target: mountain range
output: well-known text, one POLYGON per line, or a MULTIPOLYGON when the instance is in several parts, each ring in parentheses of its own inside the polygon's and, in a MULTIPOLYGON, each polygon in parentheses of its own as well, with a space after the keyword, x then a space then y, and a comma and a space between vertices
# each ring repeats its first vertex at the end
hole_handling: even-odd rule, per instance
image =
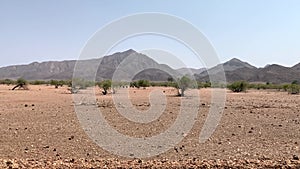
POLYGON ((131 49, 123 52, 119 52, 97 59, 81 60, 53 61, 38 63, 37 61, 27 65, 17 65, 4 67, 0 68, 0 79, 16 79, 21 77, 27 80, 49 80, 53 79, 60 80, 73 79, 74 67, 76 71, 75 75, 79 75, 91 79, 102 80, 106 79, 125 80, 132 80, 144 79, 154 81, 165 81, 172 77, 173 79, 185 75, 194 76, 196 80, 203 81, 209 81, 209 74, 218 76, 222 74, 221 70, 224 70, 227 82, 231 82, 240 80, 244 80, 250 82, 290 83, 295 80, 300 81, 300 63, 297 64, 291 67, 287 67, 275 64, 265 66, 264 68, 258 68, 248 63, 235 58, 211 68, 207 69, 203 68, 196 69, 190 68, 173 69, 169 66, 164 64, 160 64, 146 55, 142 54, 131 49))

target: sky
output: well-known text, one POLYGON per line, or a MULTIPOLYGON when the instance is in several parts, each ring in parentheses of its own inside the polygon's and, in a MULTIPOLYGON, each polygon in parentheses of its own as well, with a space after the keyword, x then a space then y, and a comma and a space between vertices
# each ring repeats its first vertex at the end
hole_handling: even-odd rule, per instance
MULTIPOLYGON (((203 33, 214 47, 221 62, 224 62, 236 57, 258 67, 263 67, 267 64, 280 64, 286 66, 292 66, 300 62, 300 1, 296 0, 215 0, 196 0, 192 1, 166 0, 162 1, 158 0, 144 1, 134 0, 18 0, 0 0, 0 67, 4 66, 46 61, 78 59, 81 51, 89 39, 99 30, 113 21, 123 17, 139 13, 152 12, 168 14, 178 17, 191 24, 203 33)), ((195 60, 192 52, 183 45, 164 37, 147 35, 129 38, 116 46, 112 47, 111 53, 131 48, 146 54, 158 54, 157 50, 164 51, 162 56, 155 56, 155 58, 169 57, 174 55, 188 67, 198 68, 202 67, 201 62, 195 60), (166 53, 172 54, 167 57, 166 53)), ((167 63, 169 58, 160 60, 167 63)))

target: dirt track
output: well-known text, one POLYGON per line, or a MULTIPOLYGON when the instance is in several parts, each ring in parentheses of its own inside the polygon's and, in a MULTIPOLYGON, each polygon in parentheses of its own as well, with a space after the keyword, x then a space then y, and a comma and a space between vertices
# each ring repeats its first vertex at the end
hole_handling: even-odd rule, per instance
MULTIPOLYGON (((31 86, 29 91, 20 90, 16 91, 9 90, 12 86, 1 86, 0 88, 0 158, 4 160, 18 159, 20 164, 24 161, 32 160, 41 162, 45 159, 59 163, 64 167, 76 163, 80 166, 89 165, 104 167, 103 163, 107 163, 107 166, 115 167, 119 165, 126 167, 126 161, 132 166, 138 168, 151 162, 164 165, 172 166, 171 162, 178 163, 177 167, 188 166, 186 163, 193 159, 199 166, 207 161, 202 160, 212 160, 212 164, 218 163, 217 158, 221 162, 230 164, 236 160, 242 160, 242 166, 250 166, 256 163, 271 163, 281 165, 299 165, 300 149, 299 151, 300 137, 300 95, 289 95, 283 92, 269 91, 249 91, 245 93, 232 93, 228 91, 226 106, 221 122, 213 135, 207 142, 200 144, 198 139, 200 131, 210 107, 210 89, 200 89, 201 98, 200 105, 200 110, 194 126, 190 133, 185 137, 183 141, 167 152, 151 158, 144 159, 140 161, 116 156, 100 148, 88 138, 81 127, 74 110, 74 102, 66 87, 55 89, 51 86, 31 86), (101 159, 100 162, 92 159, 101 159), (107 159, 119 159, 110 161, 107 159), (86 163, 81 165, 79 161, 86 163), (116 160, 120 162, 115 165, 116 160)), ((117 113, 110 95, 102 97, 100 89, 96 89, 98 104, 109 124, 121 133, 136 137, 148 137, 153 136, 167 129, 177 117, 180 106, 180 98, 172 96, 177 93, 171 88, 162 88, 167 96, 168 103, 165 111, 159 120, 146 124, 131 123, 117 113)), ((147 95, 153 88, 145 89, 130 89, 130 97, 134 106, 140 110, 147 110, 150 106, 147 95)), ((0 167, 7 166, 12 166, 14 162, 0 161, 0 167)), ((45 164, 37 168, 45 166, 45 164)), ((58 166, 48 165, 54 167, 58 166)))

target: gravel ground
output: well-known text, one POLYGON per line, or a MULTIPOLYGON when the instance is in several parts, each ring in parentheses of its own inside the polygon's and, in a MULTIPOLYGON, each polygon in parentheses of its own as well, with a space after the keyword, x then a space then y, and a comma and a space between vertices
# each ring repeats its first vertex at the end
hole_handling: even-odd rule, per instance
POLYGON ((264 169, 269 168, 300 168, 300 160, 285 160, 281 161, 265 160, 208 160, 186 159, 184 160, 172 161, 167 159, 159 160, 142 160, 138 159, 130 160, 108 159, 78 159, 52 160, 54 159, 41 160, 27 159, 23 160, 17 159, 19 160, 0 160, 0 167, 3 168, 66 168, 84 168, 88 169, 97 168, 106 168, 111 169, 118 168, 159 168, 157 169, 164 168, 222 168, 245 168, 250 169, 260 168, 264 169))
MULTIPOLYGON (((199 134, 207 116, 211 103, 210 89, 200 89, 200 108, 194 125, 190 132, 186 134, 183 140, 168 151, 148 159, 128 159, 114 155, 98 146, 87 136, 77 118, 72 97, 66 87, 56 89, 52 86, 30 86, 30 91, 11 91, 12 86, 0 86, 0 160, 0 168, 300 168, 299 162, 300 152, 299 148, 300 140, 300 95, 289 95, 285 92, 252 90, 245 93, 235 93, 227 92, 226 106, 220 123, 212 136, 204 143, 199 143, 199 134)), ((175 97, 176 91, 171 88, 149 88, 145 89, 130 89, 130 99, 137 110, 147 111, 151 105, 149 101, 149 93, 154 89, 162 89, 167 97, 167 104, 163 114, 156 120, 148 124, 133 123, 120 115, 114 105, 111 95, 103 96, 100 90, 96 88, 97 104, 108 123, 121 133, 128 136, 141 138, 154 136, 167 129, 175 121, 180 109, 181 98, 175 97)))

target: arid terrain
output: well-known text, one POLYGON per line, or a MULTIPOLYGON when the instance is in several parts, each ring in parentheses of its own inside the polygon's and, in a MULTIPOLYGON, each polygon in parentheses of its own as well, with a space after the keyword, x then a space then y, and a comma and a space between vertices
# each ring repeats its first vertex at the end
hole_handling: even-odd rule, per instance
MULTIPOLYGON (((300 167, 300 116, 300 95, 290 95, 285 92, 266 90, 250 90, 245 93, 233 93, 228 90, 226 104, 221 121, 211 138, 204 143, 199 143, 199 134, 206 118, 210 107, 210 94, 212 89, 200 89, 200 99, 199 110, 196 121, 192 129, 180 143, 165 153, 149 158, 143 159, 119 157, 101 148, 88 137, 82 128, 75 112, 72 96, 65 86, 57 89, 52 86, 29 86, 31 90, 10 90, 13 86, 0 85, 0 168, 16 168, 20 167, 27 168, 33 167, 38 168, 109 168, 126 167, 137 168, 186 168, 191 167, 208 168, 221 167, 268 168, 284 166, 289 167, 300 167)), ((150 88, 144 89, 130 89, 130 99, 135 107, 139 110, 147 110, 151 106, 148 96, 152 89, 159 89, 165 92, 167 100, 166 109, 159 119, 147 124, 134 123, 121 116, 116 109, 111 94, 103 97, 100 88, 96 88, 97 105, 110 125, 121 133, 134 137, 151 137, 164 131, 175 121, 180 109, 180 101, 185 98, 175 97, 177 91, 173 88, 150 88)), ((80 91, 77 95, 82 95, 80 91)))

